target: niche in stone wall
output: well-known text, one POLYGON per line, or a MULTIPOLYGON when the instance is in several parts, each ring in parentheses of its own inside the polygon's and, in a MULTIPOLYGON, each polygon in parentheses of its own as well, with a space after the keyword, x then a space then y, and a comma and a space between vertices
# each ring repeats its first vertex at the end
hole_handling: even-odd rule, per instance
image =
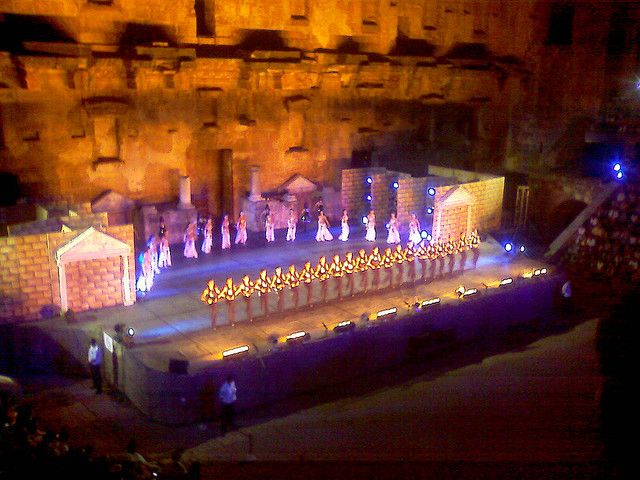
POLYGON ((84 106, 92 123, 93 131, 94 150, 93 155, 93 168, 95 169, 104 164, 118 164, 123 162, 120 157, 121 134, 120 129, 120 120, 123 115, 128 109, 128 103, 123 99, 107 97, 94 97, 84 101, 84 106))
POLYGON ((287 143, 289 146, 287 152, 291 153, 296 152, 307 151, 304 145, 305 117, 305 113, 310 104, 309 98, 301 95, 296 95, 285 99, 285 106, 288 112, 287 133, 287 143))

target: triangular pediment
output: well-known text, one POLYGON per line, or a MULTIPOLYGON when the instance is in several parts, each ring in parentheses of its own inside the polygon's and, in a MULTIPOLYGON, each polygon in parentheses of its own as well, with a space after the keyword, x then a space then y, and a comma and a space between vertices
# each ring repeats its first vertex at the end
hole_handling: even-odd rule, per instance
POLYGON ((460 186, 456 186, 451 189, 440 199, 440 203, 442 206, 463 205, 471 205, 474 203, 474 199, 472 195, 469 191, 464 188, 460 186))
POLYGON ((288 180, 281 185, 278 189, 280 191, 285 191, 292 194, 299 193, 303 193, 312 192, 318 190, 318 185, 300 174, 296 174, 288 180))
POLYGON ((111 236, 92 227, 90 227, 57 249, 55 256, 57 262, 67 262, 109 257, 113 256, 128 255, 130 251, 130 247, 126 243, 111 236))
POLYGON ((129 210, 135 206, 135 202, 132 200, 112 190, 106 190, 91 202, 91 208, 93 212, 117 212, 129 210))

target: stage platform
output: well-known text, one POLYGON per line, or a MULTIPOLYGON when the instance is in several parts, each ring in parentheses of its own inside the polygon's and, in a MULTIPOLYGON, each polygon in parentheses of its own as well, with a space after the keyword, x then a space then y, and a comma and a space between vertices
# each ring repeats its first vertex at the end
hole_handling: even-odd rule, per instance
MULTIPOLYGON (((240 409, 276 401, 281 398, 399 363, 412 354, 429 354, 433 338, 447 338, 450 342, 463 343, 493 330, 539 320, 549 315, 563 278, 540 261, 521 255, 507 255, 499 244, 489 237, 481 245, 477 267, 409 287, 388 289, 256 319, 252 322, 243 321, 244 301, 236 301, 237 322, 234 327, 227 324, 225 303, 218 305, 219 329, 210 329, 210 308, 199 300, 208 277, 222 283, 227 276, 239 280, 244 273, 255 277, 261 268, 286 267, 292 263, 299 267, 308 259, 315 265, 317 258, 365 248, 370 251, 373 244, 362 241, 316 243, 312 240, 242 249, 192 260, 181 259, 174 251, 174 266, 157 276, 153 291, 130 307, 117 307, 76 315, 72 323, 61 319, 42 321, 17 329, 15 344, 39 353, 41 363, 50 357, 54 363, 84 365, 89 338, 97 338, 103 346, 115 337, 114 326, 119 323, 135 328, 135 335, 127 342, 113 342, 113 353, 105 352, 105 377, 143 412, 152 418, 168 423, 183 423, 203 420, 215 415, 215 390, 228 373, 235 373, 244 395, 239 401, 240 409), (301 330, 308 333, 305 342, 294 345, 284 343, 282 337, 301 330), (246 345, 249 351, 236 358, 222 358, 222 351, 246 345), (461 285, 479 290, 477 295, 464 299, 458 298, 454 291, 461 285), (546 275, 532 279, 521 279, 522 273, 541 267, 550 269, 546 275), (393 307, 397 307, 397 314, 381 320, 371 319, 370 314, 393 307), (441 299, 440 305, 417 310, 414 302, 436 297, 441 299), (333 330, 337 323, 353 321, 353 329, 341 334, 333 330), (497 287, 506 276, 515 279, 509 287, 497 287), (170 372, 170 364, 179 368, 170 372)), ((270 294, 270 311, 277 308, 277 295, 270 294)), ((319 288, 316 284, 312 298, 319 299, 319 288)))

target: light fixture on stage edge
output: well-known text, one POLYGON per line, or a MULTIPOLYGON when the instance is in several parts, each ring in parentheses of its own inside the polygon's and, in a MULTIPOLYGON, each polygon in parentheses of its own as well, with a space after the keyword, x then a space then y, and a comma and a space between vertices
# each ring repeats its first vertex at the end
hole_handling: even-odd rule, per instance
POLYGON ((430 299, 422 301, 419 305, 421 309, 424 309, 430 306, 437 305, 441 303, 441 299, 439 297, 435 297, 430 299))
POLYGON ((351 321, 343 321, 336 324, 333 329, 335 333, 342 333, 350 331, 354 329, 355 329, 355 323, 351 321))
POLYGON ((301 343, 309 339, 310 336, 308 332, 304 331, 298 331, 290 334, 285 337, 285 342, 289 344, 294 343, 301 343))
POLYGON ((524 253, 526 249, 524 245, 521 245, 519 248, 520 253, 524 253))
POLYGON ((499 284, 500 287, 507 286, 513 284, 513 278, 509 277, 501 280, 499 284))
POLYGON ((226 350, 223 351, 222 354, 223 359, 233 358, 237 358, 244 355, 248 353, 249 349, 249 345, 244 345, 236 347, 226 350))
POLYGON ((460 298, 466 298, 466 297, 474 295, 478 293, 478 289, 474 288, 467 289, 462 285, 456 289, 455 292, 458 296, 460 298))
POLYGON ((511 252, 513 249, 513 244, 510 242, 506 242, 503 247, 506 252, 511 252))
POLYGON ((394 307, 382 310, 381 310, 376 313, 376 319, 390 318, 396 315, 397 313, 397 307, 394 307))
POLYGON ((128 327, 127 330, 127 334, 129 337, 133 337, 135 334, 136 333, 134 328, 132 327, 128 327))

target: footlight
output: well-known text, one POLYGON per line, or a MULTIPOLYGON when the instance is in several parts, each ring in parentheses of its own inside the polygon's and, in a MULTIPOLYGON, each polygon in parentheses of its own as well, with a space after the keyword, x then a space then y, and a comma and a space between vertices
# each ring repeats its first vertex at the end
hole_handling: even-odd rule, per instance
POLYGON ((504 247, 503 247, 506 252, 511 252, 513 249, 513 244, 510 242, 508 242, 504 244, 504 247))
POLYGON ((476 288, 471 288, 471 289, 464 290, 466 291, 462 294, 462 298, 465 298, 470 296, 475 295, 479 292, 478 291, 476 288))
POLYGON ((285 337, 285 341, 288 343, 299 343, 304 341, 308 339, 310 337, 309 336, 308 332, 303 331, 299 331, 290 334, 285 337))
POLYGON ((244 345, 236 347, 223 351, 222 354, 223 359, 232 358, 237 358, 244 355, 248 353, 249 349, 249 345, 244 345))
POLYGON ((355 323, 351 321, 342 321, 344 322, 340 322, 334 326, 333 330, 337 333, 341 333, 350 331, 354 329, 355 327, 355 323))
POLYGON ((505 278, 500 281, 499 286, 501 287, 513 284, 513 279, 510 277, 506 278, 505 278))
POLYGON ((439 297, 435 297, 427 300, 422 301, 420 304, 420 308, 424 309, 430 306, 436 305, 440 304, 441 300, 439 297))
POLYGON ((396 315, 397 313, 397 307, 394 307, 386 309, 377 312, 376 317, 376 319, 387 318, 389 318, 396 315))
POLYGON ((524 253, 525 251, 525 246, 523 245, 522 244, 519 248, 520 253, 524 253))

